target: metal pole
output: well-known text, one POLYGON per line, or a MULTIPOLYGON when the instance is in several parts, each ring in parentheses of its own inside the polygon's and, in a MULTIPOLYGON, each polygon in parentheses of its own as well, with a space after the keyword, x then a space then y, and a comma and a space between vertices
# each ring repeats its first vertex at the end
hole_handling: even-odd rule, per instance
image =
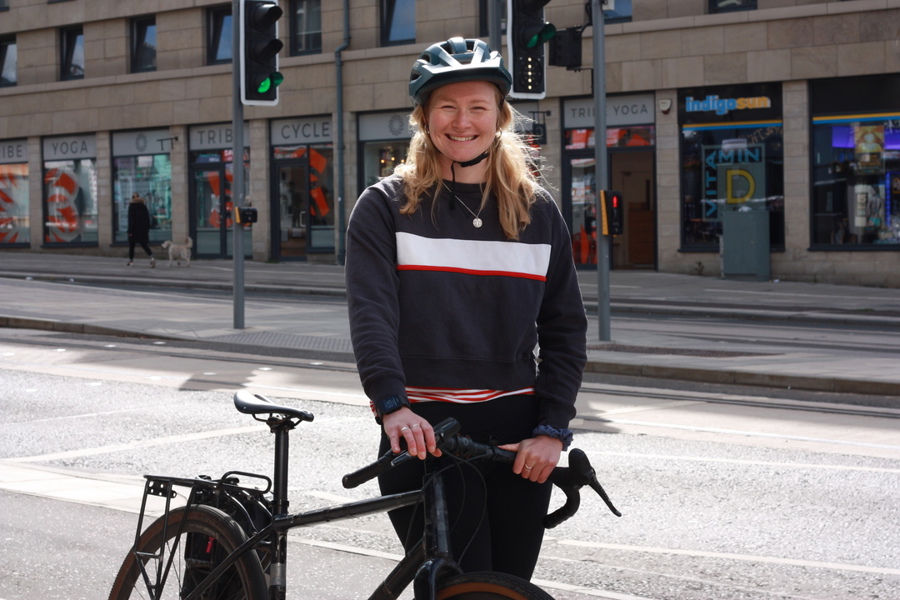
POLYGON ((610 254, 610 237, 603 234, 600 217, 603 213, 600 204, 600 190, 608 189, 606 130, 606 104, 604 28, 605 23, 601 0, 591 0, 593 35, 593 84, 595 127, 595 195, 597 222, 595 229, 597 236, 598 333, 600 341, 611 341, 610 318, 610 276, 609 272, 610 254))
POLYGON ((488 0, 488 17, 489 45, 492 51, 500 51, 502 42, 501 23, 501 14, 502 8, 501 3, 507 0, 488 0))
MULTIPOLYGON (((235 209, 244 206, 244 145, 243 106, 240 93, 241 81, 241 73, 240 0, 232 0, 232 59, 233 81, 233 118, 232 122, 233 138, 233 152, 232 167, 233 171, 232 204, 235 209)), ((225 215, 232 217, 233 226, 233 329, 243 329, 245 325, 244 320, 244 270, 243 227, 233 215, 225 215)), ((223 202, 226 182, 222 182, 223 202)))

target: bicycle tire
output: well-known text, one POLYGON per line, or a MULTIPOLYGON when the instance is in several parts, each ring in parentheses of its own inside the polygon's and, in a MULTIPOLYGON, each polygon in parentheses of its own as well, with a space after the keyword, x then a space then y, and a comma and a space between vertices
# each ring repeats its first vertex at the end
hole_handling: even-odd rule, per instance
POLYGON ((437 595, 437 600, 553 600, 553 598, 543 590, 530 582, 515 576, 503 573, 486 571, 467 573, 451 577, 441 583, 437 595))
MULTIPOLYGON (((138 551, 156 554, 165 545, 167 558, 176 538, 182 518, 186 518, 175 556, 164 587, 159 593, 159 600, 181 598, 184 590, 205 577, 215 564, 246 540, 244 532, 233 519, 219 509, 207 506, 195 506, 189 509, 177 508, 155 520, 140 537, 136 545, 138 551)), ((251 550, 240 557, 202 597, 206 599, 253 600, 266 600, 268 596, 266 578, 256 552, 251 550)), ((119 570, 109 596, 110 600, 144 599, 150 596, 133 546, 119 570)), ((143 558, 149 577, 154 580, 160 561, 152 558, 143 558)))

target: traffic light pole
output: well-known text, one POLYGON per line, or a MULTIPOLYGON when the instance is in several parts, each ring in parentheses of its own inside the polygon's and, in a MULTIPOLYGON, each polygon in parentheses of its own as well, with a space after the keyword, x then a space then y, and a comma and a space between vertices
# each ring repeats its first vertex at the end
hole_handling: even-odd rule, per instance
MULTIPOLYGON (((232 26, 233 114, 232 124, 233 141, 232 168, 233 172, 232 203, 233 207, 244 207, 244 147, 243 106, 241 99, 241 67, 240 62, 242 41, 240 31, 241 23, 240 0, 232 0, 232 26)), ((233 225, 233 329, 241 329, 245 328, 244 315, 244 271, 243 224, 231 214, 233 225)), ((224 181, 222 187, 224 200, 224 181)))
POLYGON ((597 219, 595 229, 597 240, 598 332, 600 341, 611 341, 610 312, 610 240, 612 236, 604 234, 601 219, 603 208, 600 190, 609 189, 607 162, 606 127, 606 106, 604 17, 602 9, 602 0, 591 0, 591 9, 593 32, 593 84, 595 127, 595 198, 597 219))

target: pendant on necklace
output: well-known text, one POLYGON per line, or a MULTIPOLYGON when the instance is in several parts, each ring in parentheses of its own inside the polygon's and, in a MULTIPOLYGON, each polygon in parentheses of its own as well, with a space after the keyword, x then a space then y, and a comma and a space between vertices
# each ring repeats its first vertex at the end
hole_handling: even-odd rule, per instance
POLYGON ((475 228, 479 228, 481 227, 483 223, 481 219, 476 216, 473 220, 472 223, 475 228))

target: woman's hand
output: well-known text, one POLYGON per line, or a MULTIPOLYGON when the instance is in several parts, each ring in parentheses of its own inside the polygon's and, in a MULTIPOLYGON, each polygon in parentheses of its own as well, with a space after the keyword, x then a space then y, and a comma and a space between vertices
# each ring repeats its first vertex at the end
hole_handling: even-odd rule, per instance
POLYGON ((428 452, 436 457, 442 454, 437 447, 434 432, 431 424, 408 408, 404 407, 383 417, 382 422, 384 430, 390 440, 392 452, 398 455, 401 451, 400 438, 405 439, 406 447, 409 454, 424 460, 428 452))
POLYGON ((520 475, 524 478, 537 483, 544 483, 548 478, 558 463, 563 447, 563 441, 547 436, 541 435, 534 438, 526 439, 516 444, 507 444, 499 446, 499 448, 517 452, 517 456, 513 465, 513 472, 520 475))

